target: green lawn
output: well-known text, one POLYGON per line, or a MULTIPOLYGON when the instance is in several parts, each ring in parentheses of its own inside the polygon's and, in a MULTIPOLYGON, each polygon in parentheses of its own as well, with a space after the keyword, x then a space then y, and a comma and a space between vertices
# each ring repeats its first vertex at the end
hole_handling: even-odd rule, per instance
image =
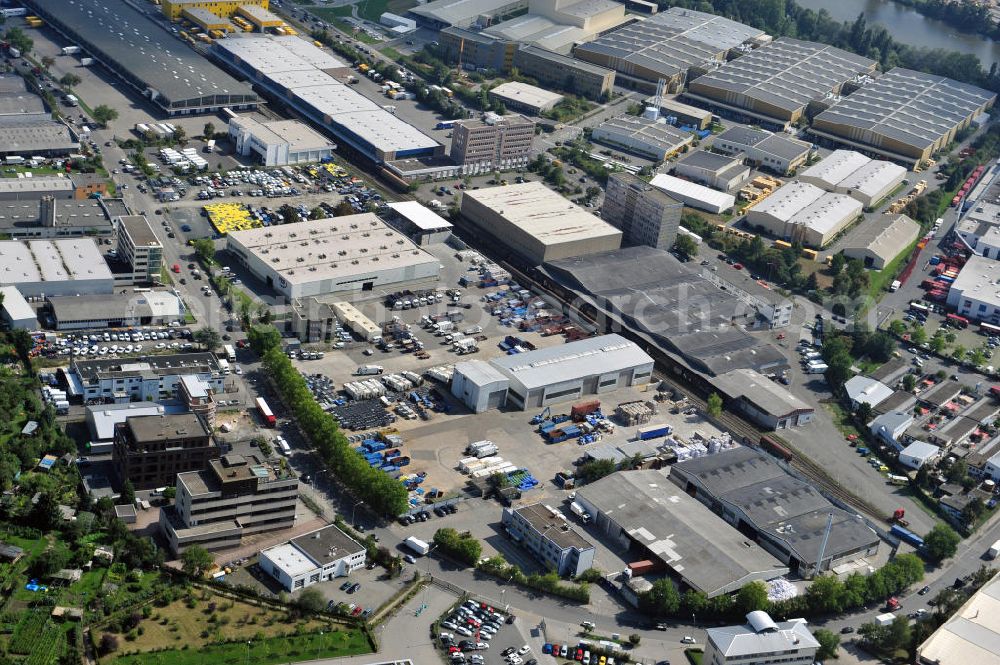
POLYGON ((319 7, 311 8, 309 11, 323 19, 329 21, 338 17, 348 17, 352 16, 351 5, 343 5, 345 6, 331 7, 319 7))
POLYGON ((266 638, 262 640, 253 640, 248 644, 242 641, 232 643, 209 645, 199 649, 179 649, 121 656, 114 660, 115 665, 203 665, 207 663, 245 663, 249 665, 271 665, 323 658, 334 658, 371 652, 371 647, 362 630, 352 629, 284 637, 266 638))
POLYGON ((912 243, 884 268, 880 271, 869 271, 870 281, 869 294, 873 299, 878 300, 883 294, 883 292, 891 282, 900 273, 902 268, 909 259, 919 239, 912 243))
POLYGON ((685 655, 689 661, 693 665, 701 665, 704 653, 701 649, 685 649, 685 655))

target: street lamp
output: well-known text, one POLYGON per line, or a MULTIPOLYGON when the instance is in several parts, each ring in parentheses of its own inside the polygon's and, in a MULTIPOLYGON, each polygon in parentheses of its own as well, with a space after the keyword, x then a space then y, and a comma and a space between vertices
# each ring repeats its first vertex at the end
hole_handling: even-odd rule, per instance
POLYGON ((319 655, 322 644, 322 640, 324 633, 323 631, 319 631, 319 640, 317 644, 316 655, 316 659, 318 660, 319 659, 319 655))
POLYGON ((249 665, 250 651, 251 642, 249 639, 247 642, 246 663, 248 665, 249 665))
POLYGON ((358 500, 352 507, 351 526, 354 527, 355 523, 355 513, 357 506, 361 505, 365 503, 363 500, 358 500))

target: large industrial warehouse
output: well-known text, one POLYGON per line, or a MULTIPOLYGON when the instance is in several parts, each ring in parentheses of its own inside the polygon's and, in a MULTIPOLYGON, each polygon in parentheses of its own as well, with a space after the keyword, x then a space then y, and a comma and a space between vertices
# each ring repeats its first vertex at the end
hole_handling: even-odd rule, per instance
POLYGON ((215 41, 211 52, 228 66, 248 77, 277 98, 301 113, 318 126, 332 134, 341 146, 350 147, 362 156, 378 164, 406 157, 427 157, 443 155, 444 146, 334 77, 345 76, 349 70, 348 65, 327 52, 300 38, 292 36, 246 35, 215 41))
POLYGON ((26 0, 26 4, 51 26, 119 76, 170 115, 212 112, 227 108, 238 110, 256 107, 258 98, 249 85, 238 81, 209 62, 128 3, 105 0, 26 0))
POLYGON ((704 502, 717 515, 743 533, 755 533, 757 543, 796 573, 808 577, 852 561, 862 560, 877 554, 880 540, 877 534, 859 517, 834 506, 811 485, 788 474, 771 457, 747 447, 742 446, 714 454, 681 462, 671 467, 670 478, 684 493, 704 502), (829 538, 824 538, 829 523, 829 538))
POLYGON ((593 129, 592 140, 654 161, 663 161, 676 154, 693 143, 694 137, 692 133, 682 131, 668 124, 645 118, 628 115, 622 115, 604 122, 593 129))
POLYGON ((828 191, 846 194, 860 201, 865 208, 870 208, 887 197, 902 185, 907 172, 904 167, 884 160, 873 160, 857 152, 848 150, 836 150, 828 156, 801 173, 799 179, 828 191))
POLYGON ((14 286, 26 297, 73 295, 111 294, 114 289, 114 278, 95 241, 90 238, 64 238, 51 240, 9 241, 0 241, 0 286, 14 286))
POLYGON ((981 88, 942 77, 897 67, 844 98, 814 118, 811 129, 812 133, 833 143, 857 148, 868 153, 879 155, 911 168, 928 159, 936 152, 954 140, 956 133, 970 124, 974 118, 991 108, 996 98, 995 94, 981 88))
POLYGON ((376 288, 392 288, 404 286, 414 288, 433 286, 439 280, 440 262, 383 222, 374 214, 364 213, 334 218, 304 221, 293 225, 282 225, 232 232, 227 235, 227 248, 256 276, 270 287, 290 298, 370 291, 376 288))
POLYGON ((577 300, 608 318, 609 322, 631 332, 633 337, 676 356, 678 363, 692 371, 691 377, 720 375, 739 368, 749 368, 765 374, 787 367, 787 359, 778 349, 747 333, 742 326, 754 328, 788 325, 792 301, 742 276, 729 279, 707 270, 699 272, 678 260, 669 252, 648 247, 637 246, 546 263, 542 270, 546 277, 545 286, 566 300, 577 300))
POLYGON ((595 253, 619 248, 622 240, 622 232, 537 181, 532 181, 521 184, 476 190, 467 190, 462 197, 461 216, 480 230, 494 237, 528 263, 536 265, 552 260, 595 253))
POLYGON ((839 233, 860 217, 863 211, 863 204, 855 198, 842 194, 825 192, 814 185, 805 182, 793 181, 781 187, 773 194, 749 210, 746 216, 747 223, 781 239, 819 249, 831 242, 839 233))
POLYGON ((774 579, 788 573, 788 567, 669 481, 663 472, 654 470, 634 470, 614 473, 577 490, 577 500, 594 520, 593 528, 607 536, 622 549, 634 549, 650 560, 662 562, 683 586, 712 597, 734 592, 753 581, 774 579))
POLYGON ((782 129, 802 118, 809 103, 839 94, 845 83, 874 71, 876 62, 831 46, 784 37, 730 62, 712 72, 691 81, 685 96, 721 111, 728 111, 743 119, 782 129))
POLYGON ((618 83, 648 90, 654 89, 659 79, 665 79, 672 92, 682 86, 690 70, 707 71, 725 61, 727 55, 735 49, 764 42, 768 37, 760 30, 716 15, 675 7, 606 34, 593 41, 577 46, 574 52, 576 58, 618 71, 618 83))
POLYGON ((903 252, 909 249, 920 235, 920 225, 905 215, 883 215, 877 219, 871 220, 862 225, 844 241, 842 251, 845 256, 861 260, 866 268, 881 270, 903 252))

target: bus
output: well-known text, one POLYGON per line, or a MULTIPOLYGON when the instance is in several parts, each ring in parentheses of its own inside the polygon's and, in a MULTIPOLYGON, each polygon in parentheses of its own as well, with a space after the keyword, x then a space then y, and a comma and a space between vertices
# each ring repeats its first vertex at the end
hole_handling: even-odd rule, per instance
POLYGON ((925 314, 929 314, 930 310, 928 306, 923 304, 919 302, 914 302, 909 303, 909 309, 915 312, 925 314))
POLYGON ((436 129, 440 130, 453 128, 456 122, 455 120, 448 120, 444 121, 437 122, 436 129))
POLYGON ((1000 336, 1000 326, 988 323, 982 322, 980 324, 980 332, 989 336, 1000 336))
POLYGON ((791 248, 791 243, 783 240, 774 240, 774 247, 780 249, 784 249, 791 248))
POLYGON ((265 400, 261 397, 256 397, 255 404, 258 411, 268 427, 275 427, 276 423, 276 418, 265 400))
POLYGON ((948 314, 946 317, 946 321, 955 327, 960 329, 964 329, 968 327, 969 323, 968 319, 965 318, 956 314, 948 314))
POLYGON ((909 482, 909 478, 905 476, 891 474, 887 474, 887 479, 890 484, 900 486, 907 485, 909 482))

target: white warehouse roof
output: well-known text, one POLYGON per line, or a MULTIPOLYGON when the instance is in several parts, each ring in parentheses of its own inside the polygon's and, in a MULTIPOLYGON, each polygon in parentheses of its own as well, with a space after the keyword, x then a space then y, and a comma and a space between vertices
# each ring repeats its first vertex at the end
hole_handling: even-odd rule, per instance
POLYGON ((758 215, 767 215, 783 222, 789 221, 798 213, 821 198, 824 194, 823 190, 812 184, 799 181, 792 181, 781 187, 771 195, 750 209, 751 218, 758 215))
POLYGON ((732 208, 735 204, 735 197, 731 195, 667 174, 658 174, 651 180, 650 184, 675 198, 692 207, 701 207, 714 209, 719 212, 732 208))
POLYGON ((53 240, 11 241, 0 242, 0 284, 16 284, 25 282, 88 280, 113 280, 113 276, 95 241, 89 238, 62 238, 53 240))
POLYGON ((843 225, 845 219, 853 218, 861 214, 863 209, 862 203, 846 194, 824 193, 821 197, 795 215, 792 222, 824 235, 843 225))
POLYGON ((895 183, 900 182, 904 179, 907 172, 906 168, 897 164, 882 160, 872 160, 839 182, 836 187, 836 191, 844 193, 857 192, 868 198, 873 198, 895 183))
POLYGON ((0 296, 2 296, 2 309, 6 311, 10 319, 14 322, 35 319, 37 314, 17 289, 13 286, 0 287, 0 296))
POLYGON ((265 73, 271 73, 293 71, 326 70, 349 68, 349 64, 333 56, 329 51, 321 49, 299 37, 293 36, 258 35, 241 37, 237 35, 225 41, 224 48, 258 71, 265 73))
POLYGON ((629 368, 653 364, 653 359, 637 345, 616 334, 610 334, 581 340, 563 345, 497 358, 489 362, 511 380, 522 385, 525 391, 596 375, 615 372, 629 368))
POLYGON ((838 149, 822 160, 806 169, 799 176, 801 180, 812 183, 826 190, 831 191, 843 180, 873 160, 855 151, 838 149))
POLYGON ((401 216, 418 228, 425 231, 429 231, 453 228, 452 224, 433 211, 416 201, 389 202, 388 206, 395 211, 401 216))

